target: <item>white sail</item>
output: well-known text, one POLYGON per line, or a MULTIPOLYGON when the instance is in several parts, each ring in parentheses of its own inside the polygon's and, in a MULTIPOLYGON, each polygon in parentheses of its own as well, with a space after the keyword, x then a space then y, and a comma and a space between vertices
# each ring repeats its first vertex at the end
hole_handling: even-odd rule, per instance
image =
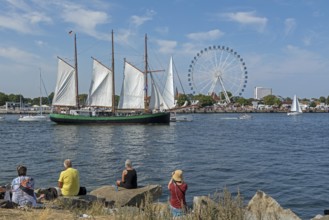
POLYGON ((87 100, 87 106, 91 106, 112 107, 112 71, 97 60, 93 59, 93 74, 91 83, 87 100))
POLYGON ((121 91, 119 104, 118 107, 120 109, 144 109, 144 92, 145 88, 144 77, 144 73, 133 66, 127 62, 125 62, 124 67, 124 76, 123 83, 121 91))
POLYGON ((294 95, 294 98, 292 104, 291 111, 294 112, 302 112, 298 99, 296 95, 294 95))
POLYGON ((76 106, 76 95, 77 97, 76 90, 76 79, 75 68, 70 65, 66 62, 64 61, 60 58, 58 58, 58 69, 57 80, 54 95, 52 104, 54 105, 52 106, 76 106))
POLYGON ((152 74, 149 75, 151 76, 152 90, 151 95, 150 102, 149 106, 150 110, 158 110, 162 111, 163 110, 168 109, 167 105, 165 104, 164 99, 160 92, 159 91, 158 87, 155 82, 153 78, 152 74))
POLYGON ((292 105, 290 110, 291 111, 286 114, 288 115, 295 115, 302 114, 302 112, 298 99, 296 95, 295 94, 293 100, 292 105))
POLYGON ((171 57, 169 64, 168 72, 167 74, 167 78, 162 95, 164 100, 164 103, 163 108, 166 109, 171 109, 175 107, 175 100, 174 85, 173 66, 173 58, 171 57))

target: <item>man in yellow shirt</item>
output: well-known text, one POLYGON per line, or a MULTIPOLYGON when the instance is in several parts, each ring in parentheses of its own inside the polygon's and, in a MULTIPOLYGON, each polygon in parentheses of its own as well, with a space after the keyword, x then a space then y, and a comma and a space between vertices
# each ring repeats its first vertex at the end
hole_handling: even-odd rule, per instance
POLYGON ((61 190, 61 194, 64 196, 74 196, 78 195, 80 187, 79 177, 79 173, 77 169, 72 168, 72 164, 71 160, 67 159, 64 162, 64 164, 65 170, 61 172, 58 182, 58 186, 61 190))

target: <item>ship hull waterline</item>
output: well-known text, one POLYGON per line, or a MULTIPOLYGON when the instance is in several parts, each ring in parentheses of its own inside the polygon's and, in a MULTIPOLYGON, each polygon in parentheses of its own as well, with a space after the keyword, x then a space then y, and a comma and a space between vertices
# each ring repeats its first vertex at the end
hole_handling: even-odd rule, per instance
POLYGON ((154 124, 169 125, 170 123, 170 113, 156 113, 152 114, 146 114, 127 116, 100 116, 94 117, 96 116, 79 115, 57 114, 50 114, 50 120, 58 124, 110 124, 108 125, 115 124, 154 124))

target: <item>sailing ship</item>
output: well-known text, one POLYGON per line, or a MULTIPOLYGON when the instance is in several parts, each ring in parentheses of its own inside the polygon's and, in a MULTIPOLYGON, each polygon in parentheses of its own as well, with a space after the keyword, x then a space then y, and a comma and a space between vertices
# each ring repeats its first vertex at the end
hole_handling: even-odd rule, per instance
POLYGON ((76 34, 74 34, 75 58, 75 65, 74 67, 60 58, 58 60, 58 74, 53 103, 54 111, 50 116, 51 120, 59 124, 164 124, 168 125, 170 121, 170 112, 151 111, 155 109, 149 107, 148 86, 148 80, 147 76, 152 72, 148 70, 147 55, 147 37, 145 34, 145 68, 144 72, 139 70, 128 62, 124 61, 124 78, 118 108, 115 105, 115 92, 114 69, 114 54, 113 31, 112 32, 112 69, 110 69, 95 59, 93 63, 93 77, 87 100, 87 108, 81 109, 79 105, 78 92, 78 77, 76 39, 76 34))
POLYGON ((301 109, 300 104, 296 95, 295 94, 293 100, 292 105, 290 110, 291 111, 286 114, 290 116, 293 115, 299 115, 303 113, 301 109))
POLYGON ((49 118, 45 115, 43 115, 42 105, 42 101, 41 82, 42 84, 41 69, 40 71, 40 89, 39 106, 39 114, 35 115, 27 115, 19 117, 18 121, 25 122, 44 121, 45 121, 49 118))

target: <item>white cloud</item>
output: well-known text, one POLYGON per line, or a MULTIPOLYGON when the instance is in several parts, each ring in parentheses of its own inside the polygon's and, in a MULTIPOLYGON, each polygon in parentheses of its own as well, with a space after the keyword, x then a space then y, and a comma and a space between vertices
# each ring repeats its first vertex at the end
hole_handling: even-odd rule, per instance
POLYGON ((291 18, 287 18, 284 23, 285 25, 285 34, 286 36, 292 34, 296 27, 296 23, 295 19, 291 18))
POLYGON ((19 63, 28 63, 35 62, 35 60, 39 57, 33 54, 19 49, 14 47, 10 47, 6 48, 2 47, 4 48, 0 48, 0 57, 3 57, 8 59, 13 60, 19 63))
POLYGON ((222 16, 232 21, 238 22, 238 23, 246 26, 250 25, 257 28, 258 31, 262 32, 265 28, 267 24, 268 19, 265 17, 260 17, 255 15, 255 12, 236 12, 234 13, 226 13, 222 14, 222 16))
POLYGON ((52 23, 52 19, 50 17, 46 16, 44 12, 38 11, 36 9, 32 10, 25 2, 16 0, 8 0, 9 6, 5 9, 1 9, 0 24, 0 28, 8 29, 22 33, 30 34, 34 34, 39 32, 38 25, 42 23, 52 23))
POLYGON ((158 45, 160 48, 159 47, 159 52, 165 54, 173 54, 175 49, 177 46, 177 42, 175 41, 162 40, 158 40, 156 41, 158 45))
POLYGON ((48 44, 40 40, 36 40, 35 43, 37 46, 42 47, 48 44))
POLYGON ((215 40, 221 37, 224 33, 217 29, 213 30, 206 32, 191 33, 187 35, 188 38, 192 40, 197 40, 201 41, 208 40, 215 40))
POLYGON ((154 30, 157 32, 161 34, 165 34, 169 33, 169 27, 158 27, 154 30))
POLYGON ((30 11, 30 8, 28 4, 26 4, 26 2, 22 0, 6 0, 8 4, 12 7, 11 8, 16 10, 17 9, 21 10, 27 12, 25 11, 30 11))
POLYGON ((116 37, 115 42, 122 45, 126 45, 133 46, 131 45, 135 42, 131 40, 135 35, 136 34, 132 31, 128 29, 121 29, 117 31, 119 32, 115 34, 116 37))
POLYGON ((131 23, 135 25, 137 27, 143 24, 147 21, 152 20, 154 15, 156 15, 156 12, 152 10, 148 10, 144 16, 139 16, 135 15, 131 16, 131 23))
POLYGON ((105 12, 99 11, 95 11, 83 8, 82 6, 71 4, 68 4, 64 5, 64 10, 62 15, 61 15, 64 21, 67 22, 71 23, 75 25, 77 30, 78 31, 82 32, 99 39, 104 39, 104 38, 108 39, 108 34, 102 34, 97 32, 96 29, 98 25, 100 25, 105 24, 110 22, 110 18, 109 17, 105 12))

